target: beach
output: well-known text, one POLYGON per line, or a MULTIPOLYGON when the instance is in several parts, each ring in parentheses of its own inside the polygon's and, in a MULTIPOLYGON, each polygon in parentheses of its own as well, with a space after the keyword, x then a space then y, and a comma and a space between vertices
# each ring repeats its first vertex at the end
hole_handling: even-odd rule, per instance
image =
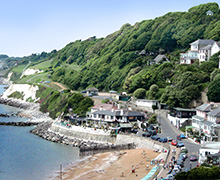
MULTIPOLYGON (((119 151, 95 154, 88 158, 83 161, 78 162, 65 169, 62 176, 63 180, 107 180, 139 180, 147 175, 148 173, 155 165, 150 165, 151 159, 154 159, 160 154, 150 149, 140 148, 141 149, 123 150, 119 151), (134 172, 131 171, 134 169, 134 172)), ((56 180, 59 180, 61 176, 57 176, 56 180)))

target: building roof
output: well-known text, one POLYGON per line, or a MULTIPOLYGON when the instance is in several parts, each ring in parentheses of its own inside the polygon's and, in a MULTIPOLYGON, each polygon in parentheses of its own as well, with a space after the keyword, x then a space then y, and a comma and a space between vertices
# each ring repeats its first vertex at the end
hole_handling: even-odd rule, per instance
POLYGON ((190 44, 190 45, 194 45, 194 44, 206 46, 207 45, 212 45, 215 41, 214 40, 204 39, 199 39, 195 41, 190 44))
POLYGON ((173 110, 182 111, 186 111, 195 112, 197 110, 193 109, 186 109, 177 107, 172 109, 175 109, 173 110))
POLYGON ((197 115, 192 116, 193 119, 196 119, 202 121, 206 120, 202 117, 197 115))
POLYGON ((203 104, 200 106, 195 109, 203 112, 209 112, 211 107, 211 104, 206 103, 204 104, 203 104))
POLYGON ((210 10, 209 10, 205 13, 208 15, 213 15, 214 13, 210 10))
POLYGON ((216 42, 216 43, 220 48, 220 42, 216 42))
POLYGON ((85 90, 89 91, 98 91, 98 89, 94 87, 92 87, 85 90))
POLYGON ((212 46, 213 45, 208 45, 206 46, 199 49, 201 50, 210 50, 212 46))
POLYGON ((204 121, 203 123, 208 126, 210 126, 214 124, 213 122, 208 121, 204 121))
POLYGON ((98 104, 92 107, 92 109, 101 109, 105 110, 118 109, 118 107, 113 105, 114 104, 109 104, 101 103, 99 104, 98 104))
POLYGON ((207 114, 209 116, 220 117, 220 108, 216 108, 218 109, 215 109, 211 111, 207 114))
POLYGON ((200 149, 220 149, 220 142, 207 142, 203 144, 200 149))
POLYGON ((142 102, 160 102, 158 100, 154 100, 142 99, 138 99, 135 101, 142 102))
POLYGON ((157 57, 153 60, 157 63, 163 60, 163 59, 167 59, 165 60, 168 61, 169 63, 169 61, 165 55, 157 55, 159 56, 155 56, 157 57))

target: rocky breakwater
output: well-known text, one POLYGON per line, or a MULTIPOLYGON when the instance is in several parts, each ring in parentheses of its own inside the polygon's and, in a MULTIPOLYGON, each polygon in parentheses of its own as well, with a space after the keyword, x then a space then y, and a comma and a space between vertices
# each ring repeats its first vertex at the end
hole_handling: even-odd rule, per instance
POLYGON ((87 141, 85 140, 63 135, 59 133, 54 132, 49 130, 52 124, 51 120, 50 122, 45 122, 38 125, 37 127, 30 131, 32 133, 41 137, 46 140, 54 142, 59 143, 65 144, 74 147, 78 147, 80 150, 80 155, 92 154, 94 153, 110 151, 126 149, 131 149, 135 148, 135 144, 134 143, 124 144, 119 144, 117 145, 109 143, 100 143, 91 141, 87 141))
POLYGON ((18 108, 25 109, 33 109, 33 106, 38 106, 33 103, 26 103, 19 100, 14 99, 10 98, 4 98, 0 97, 0 104, 3 104, 11 106, 18 108))
POLYGON ((33 126, 38 124, 40 124, 36 122, 32 122, 28 121, 29 122, 0 122, 0 125, 11 126, 33 126))

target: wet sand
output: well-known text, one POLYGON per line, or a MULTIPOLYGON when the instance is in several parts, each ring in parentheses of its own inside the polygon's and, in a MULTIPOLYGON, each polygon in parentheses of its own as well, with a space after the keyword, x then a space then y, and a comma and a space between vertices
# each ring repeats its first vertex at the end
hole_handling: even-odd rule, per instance
MULTIPOLYGON (((120 180, 139 180, 147 175, 150 170, 152 169, 153 165, 150 165, 150 161, 155 158, 160 154, 152 151, 154 150, 140 148, 142 149, 124 150, 117 152, 112 152, 96 154, 89 158, 84 161, 79 162, 71 167, 70 167, 64 172, 62 176, 63 180, 120 180), (132 169, 136 169, 133 174, 132 169)), ((59 176, 55 180, 59 180, 59 176)))

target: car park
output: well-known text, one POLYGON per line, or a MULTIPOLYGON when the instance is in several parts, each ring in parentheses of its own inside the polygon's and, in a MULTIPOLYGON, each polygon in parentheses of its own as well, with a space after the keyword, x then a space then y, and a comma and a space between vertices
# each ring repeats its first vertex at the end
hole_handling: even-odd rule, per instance
POLYGON ((183 147, 184 145, 184 143, 180 141, 178 141, 176 146, 179 147, 183 147))
POLYGON ((172 140, 171 144, 174 146, 178 145, 177 144, 177 141, 176 140, 172 140))
POLYGON ((151 133, 147 132, 146 132, 141 135, 144 137, 150 137, 151 135, 151 133))
POLYGON ((197 161, 197 156, 195 155, 190 155, 189 159, 191 160, 189 161, 197 161))

